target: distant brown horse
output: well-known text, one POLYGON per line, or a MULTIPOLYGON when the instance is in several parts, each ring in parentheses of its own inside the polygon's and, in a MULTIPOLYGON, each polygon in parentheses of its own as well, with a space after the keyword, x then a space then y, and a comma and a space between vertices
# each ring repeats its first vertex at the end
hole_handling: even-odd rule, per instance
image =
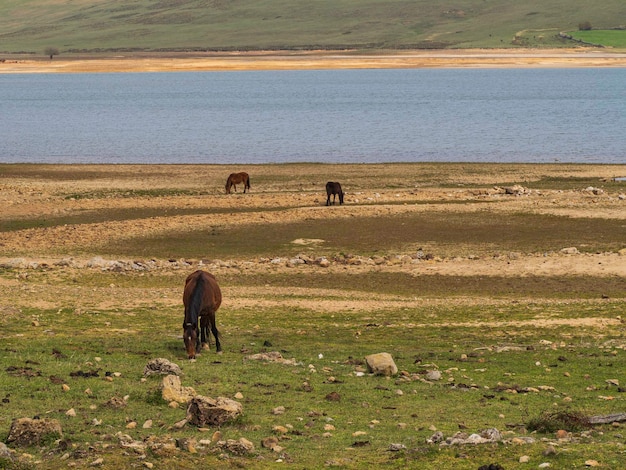
POLYGON ((338 194, 339 198, 340 206, 344 201, 344 193, 339 182, 327 182, 326 184, 327 200, 326 205, 329 206, 330 204, 330 196, 333 195, 333 206, 335 203, 336 197, 338 194))
POLYGON ((183 296, 184 309, 183 337, 186 350, 189 359, 195 359, 197 350, 210 347, 210 339, 209 326, 216 342, 216 352, 221 353, 221 347, 215 317, 222 300, 221 291, 213 275, 198 269, 186 278, 183 296), (200 322, 200 337, 198 337, 198 322, 200 322))
POLYGON ((244 185, 244 194, 246 191, 246 189, 250 189, 250 179, 248 173, 245 172, 235 173, 230 174, 228 178, 225 186, 226 194, 231 194, 231 187, 234 187, 236 193, 236 185, 243 183, 244 185))

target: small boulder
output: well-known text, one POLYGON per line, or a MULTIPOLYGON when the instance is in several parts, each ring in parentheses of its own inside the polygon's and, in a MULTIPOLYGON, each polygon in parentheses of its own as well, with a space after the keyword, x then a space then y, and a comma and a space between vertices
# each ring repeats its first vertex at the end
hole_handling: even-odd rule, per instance
POLYGON ((369 372, 378 375, 392 376, 398 374, 398 369, 392 357, 389 353, 378 353, 376 354, 369 355, 365 357, 369 372))
POLYGON ((183 374, 180 368, 177 364, 173 363, 166 359, 162 358, 157 358, 152 360, 145 366, 144 370, 143 375, 147 377, 147 376, 155 374, 168 375, 174 375, 179 376, 183 374))
POLYGON ((219 441, 216 445, 217 448, 235 455, 245 455, 254 452, 255 448, 252 442, 245 438, 242 437, 238 440, 231 439, 224 441, 219 441))
POLYGON ((162 378, 162 397, 166 402, 188 403, 193 397, 197 395, 195 390, 191 387, 183 387, 180 378, 176 375, 168 375, 162 378))
POLYGON ((199 427, 212 426, 219 426, 228 421, 233 420, 242 414, 243 410, 241 403, 231 399, 223 397, 212 398, 198 395, 191 399, 187 412, 187 419, 189 423, 199 427))

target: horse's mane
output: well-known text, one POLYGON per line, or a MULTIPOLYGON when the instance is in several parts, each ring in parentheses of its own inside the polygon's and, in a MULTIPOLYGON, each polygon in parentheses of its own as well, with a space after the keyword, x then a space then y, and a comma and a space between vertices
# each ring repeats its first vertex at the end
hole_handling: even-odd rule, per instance
POLYGON ((199 315, 202 305, 204 286, 204 278, 201 274, 196 277, 195 287, 194 285, 193 290, 191 297, 191 301, 188 308, 186 319, 185 318, 186 323, 191 323, 197 325, 199 315))

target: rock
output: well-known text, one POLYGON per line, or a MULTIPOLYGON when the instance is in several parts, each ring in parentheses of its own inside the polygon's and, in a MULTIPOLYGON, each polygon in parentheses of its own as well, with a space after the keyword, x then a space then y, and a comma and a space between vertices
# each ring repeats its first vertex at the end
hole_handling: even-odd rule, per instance
POLYGON ((392 452, 396 452, 407 449, 406 448, 406 446, 404 444, 398 443, 391 443, 388 450, 392 452))
POLYGON ((226 441, 219 441, 216 446, 220 449, 236 455, 243 455, 251 453, 255 450, 253 443, 243 437, 237 440, 230 439, 226 441))
POLYGON ((370 372, 376 375, 392 376, 398 374, 398 369, 392 357, 389 353, 379 353, 366 356, 365 358, 368 368, 370 372))
POLYGON ((277 438, 273 436, 269 436, 271 437, 264 438, 261 442, 262 447, 267 448, 273 450, 277 447, 279 447, 279 442, 277 438))
POLYGON ((297 365, 295 359, 284 359, 281 353, 276 351, 271 352, 262 353, 246 356, 245 360, 255 360, 269 362, 273 362, 288 365, 297 365))
POLYGON ((442 375, 440 371, 436 370, 431 370, 426 373, 426 379, 430 381, 437 381, 441 380, 442 375))
POLYGON ((2 442, 0 442, 0 458, 2 458, 12 460, 13 456, 13 455, 10 449, 2 442))
POLYGON ((115 396, 114 396, 105 403, 105 407, 116 409, 120 409, 126 407, 127 405, 126 401, 122 398, 115 396))
POLYGON ((505 194, 518 196, 526 194, 529 192, 527 189, 520 185, 516 185, 509 187, 505 187, 504 190, 505 194))
POLYGON ((187 412, 187 418, 188 422, 199 427, 206 426, 219 426, 228 421, 233 420, 242 414, 243 408, 239 402, 223 397, 218 397, 215 399, 198 395, 191 399, 187 412))
POLYGON ((6 442, 21 447, 28 447, 40 444, 42 440, 54 439, 58 439, 62 437, 62 429, 59 421, 55 419, 41 419, 19 418, 13 420, 11 426, 6 442))
POLYGON ((167 402, 188 403, 193 397, 197 395, 195 390, 191 387, 182 387, 180 379, 177 375, 168 375, 162 378, 162 398, 167 402))
POLYGON ((444 436, 443 432, 439 431, 436 431, 428 440, 427 438, 427 443, 438 443, 443 441, 444 440, 444 436))
POLYGON ((564 254, 579 254, 579 250, 575 247, 568 247, 560 250, 561 253, 564 254))
POLYGON ((145 376, 156 374, 167 375, 174 375, 179 376, 183 374, 180 368, 177 364, 173 363, 166 359, 162 358, 157 358, 152 360, 145 366, 143 374, 145 376))

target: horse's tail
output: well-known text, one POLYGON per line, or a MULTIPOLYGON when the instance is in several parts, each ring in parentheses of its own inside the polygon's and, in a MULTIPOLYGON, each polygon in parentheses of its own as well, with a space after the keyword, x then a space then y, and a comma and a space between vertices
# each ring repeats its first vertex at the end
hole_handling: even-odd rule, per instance
POLYGON ((204 279, 202 275, 198 275, 196 280, 189 307, 188 312, 190 315, 190 322, 197 325, 198 319, 202 306, 204 287, 204 279))

